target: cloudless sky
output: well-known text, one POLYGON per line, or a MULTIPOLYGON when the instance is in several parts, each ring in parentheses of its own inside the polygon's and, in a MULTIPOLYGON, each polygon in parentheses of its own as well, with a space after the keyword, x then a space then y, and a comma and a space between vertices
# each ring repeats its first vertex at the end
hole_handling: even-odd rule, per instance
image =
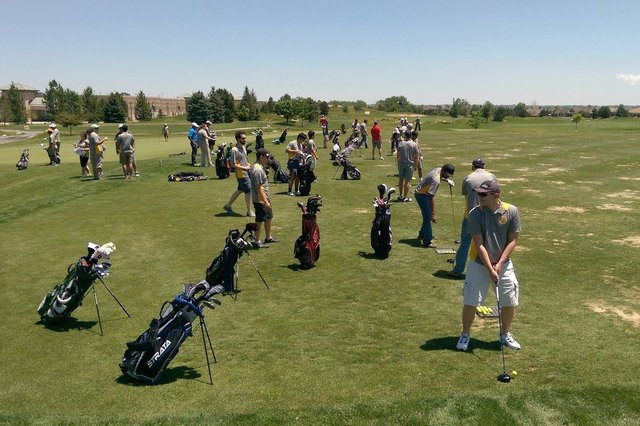
POLYGON ((408 0, 339 1, 247 0, 212 1, 200 0, 36 0, 28 1, 0 0, 0 30, 4 36, 0 52, 0 87, 15 81, 44 90, 53 78, 64 87, 80 92, 87 86, 104 95, 114 91, 173 97, 200 90, 206 94, 212 86, 224 88, 240 98, 246 85, 262 100, 285 94, 324 100, 363 100, 369 103, 399 94, 416 104, 442 104, 459 97, 474 103, 514 104, 522 101, 527 104, 640 105, 640 30, 640 1, 585 0, 574 2, 559 0, 450 1, 408 0))

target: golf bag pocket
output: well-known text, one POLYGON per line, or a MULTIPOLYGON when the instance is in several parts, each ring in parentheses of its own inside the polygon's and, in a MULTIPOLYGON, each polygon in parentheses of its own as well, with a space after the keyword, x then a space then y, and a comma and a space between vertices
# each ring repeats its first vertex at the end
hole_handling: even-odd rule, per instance
POLYGON ((300 262, 303 268, 309 268, 314 265, 315 261, 307 236, 301 235, 296 241, 294 245, 294 255, 300 262))

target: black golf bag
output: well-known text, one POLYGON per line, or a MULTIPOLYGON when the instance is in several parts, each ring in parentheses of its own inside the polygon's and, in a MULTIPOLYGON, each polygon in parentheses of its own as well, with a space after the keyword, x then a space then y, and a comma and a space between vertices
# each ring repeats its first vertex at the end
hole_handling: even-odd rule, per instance
POLYGON ((350 176, 352 180, 357 180, 361 179, 361 173, 358 168, 352 165, 348 157, 355 147, 354 145, 349 145, 344 149, 337 155, 336 159, 333 163, 334 166, 342 167, 343 169, 340 179, 343 180, 347 180, 350 176))
POLYGON ((21 155, 19 160, 16 164, 16 166, 18 170, 22 170, 27 169, 29 161, 29 149, 24 149, 21 155))
POLYGON ((37 310, 43 323, 48 324, 58 323, 70 317, 71 313, 80 306, 87 292, 94 284, 96 280, 102 281, 102 277, 108 276, 111 263, 107 262, 99 262, 100 259, 106 259, 116 249, 112 242, 101 246, 90 242, 87 248, 88 254, 80 258, 76 263, 69 266, 65 279, 44 296, 37 310))
POLYGON ((311 184, 316 180, 316 176, 313 171, 315 166, 315 162, 313 156, 307 154, 302 158, 300 162, 300 166, 298 170, 299 182, 300 180, 299 187, 300 195, 305 196, 309 196, 311 189, 311 184))
POLYGON ((288 173, 283 170, 279 161, 274 157, 270 155, 268 166, 273 170, 274 174, 274 182, 279 183, 277 182, 284 183, 288 183, 289 177, 288 173))
POLYGON ((298 207, 302 210, 302 235, 296 241, 294 245, 294 255, 300 262, 303 268, 311 268, 320 257, 320 232, 317 223, 317 213, 322 205, 322 199, 320 195, 316 195, 308 198, 306 206, 301 203, 297 203, 298 207))
POLYGON ((264 148, 264 141, 263 134, 262 130, 258 130, 255 132, 256 136, 256 140, 255 142, 256 150, 262 148, 264 148))
POLYGON ((208 176, 203 175, 203 173, 199 172, 177 172, 168 176, 168 182, 187 182, 207 180, 208 176))
POLYGON ((381 184, 378 188, 381 195, 373 200, 373 205, 375 209, 375 216, 372 223, 371 234, 371 245, 377 258, 387 258, 392 247, 392 233, 390 221, 391 216, 390 209, 390 200, 391 194, 396 193, 394 188, 389 189, 386 199, 384 195, 386 191, 386 185, 381 184))
POLYGON ((338 155, 340 150, 339 139, 340 132, 335 130, 332 130, 329 135, 329 138, 332 144, 332 149, 330 153, 330 160, 332 161, 336 161, 338 155))
POLYGON ((210 265, 206 270, 206 275, 205 280, 212 286, 219 285, 223 287, 225 293, 232 293, 236 291, 237 287, 234 278, 236 271, 236 265, 240 258, 250 247, 249 238, 253 239, 253 232, 256 228, 256 224, 250 223, 246 227, 243 233, 236 229, 230 230, 225 242, 225 246, 217 257, 213 259, 210 265), (248 232, 250 237, 245 237, 248 232))
MULTIPOLYGON (((159 382, 168 365, 178 352, 181 345, 191 335, 194 321, 199 318, 204 341, 206 335, 215 362, 215 355, 204 320, 203 307, 213 308, 221 302, 212 297, 224 291, 221 286, 212 286, 204 280, 196 285, 186 284, 183 292, 179 294, 170 302, 166 302, 162 305, 158 319, 152 319, 149 328, 145 331, 134 341, 128 343, 120 367, 122 374, 147 383, 154 384, 159 382)), ((205 351, 210 378, 211 374, 207 347, 205 342, 205 351)))
POLYGON ((224 179, 229 177, 230 175, 229 165, 225 154, 225 150, 226 144, 223 143, 219 145, 217 149, 216 154, 215 164, 216 174, 220 179, 224 179))

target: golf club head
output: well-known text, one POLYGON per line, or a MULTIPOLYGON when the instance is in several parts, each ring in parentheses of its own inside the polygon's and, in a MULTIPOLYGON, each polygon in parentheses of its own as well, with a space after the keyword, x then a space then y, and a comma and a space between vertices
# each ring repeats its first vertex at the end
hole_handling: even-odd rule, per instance
POLYGON ((511 377, 508 373, 504 372, 497 376, 497 380, 503 383, 508 383, 511 381, 511 377))
POLYGON ((379 198, 383 198, 385 193, 386 193, 387 187, 385 184, 379 184, 377 188, 379 192, 379 198))
POLYGON ((391 195, 395 193, 396 193, 396 189, 393 187, 392 187, 388 190, 387 195, 387 201, 391 199, 391 195))
MULTIPOLYGON (((202 303, 202 305, 211 309, 215 309, 215 304, 210 301, 204 300, 200 303, 202 303)), ((213 298, 212 300, 214 300, 213 298)))

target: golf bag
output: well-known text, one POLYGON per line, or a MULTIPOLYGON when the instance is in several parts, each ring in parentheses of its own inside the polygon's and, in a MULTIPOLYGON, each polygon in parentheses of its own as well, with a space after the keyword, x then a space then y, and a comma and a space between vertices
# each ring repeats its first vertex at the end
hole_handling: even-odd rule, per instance
POLYGON ((200 172, 179 172, 174 174, 168 175, 168 182, 187 182, 207 180, 209 176, 205 176, 200 172))
POLYGON ((301 159, 300 166, 298 170, 299 181, 300 181, 299 187, 300 195, 305 196, 309 195, 311 190, 311 184, 316 180, 316 176, 313 171, 315 166, 315 162, 313 156, 307 154, 301 159))
MULTIPOLYGON (((182 343, 191 336, 194 321, 199 318, 204 340, 205 332, 215 361, 215 354, 204 321, 203 310, 205 306, 212 309, 221 302, 212 297, 224 291, 221 286, 211 286, 204 280, 196 285, 186 284, 183 292, 179 294, 170 302, 166 302, 162 305, 158 319, 152 319, 149 328, 145 331, 134 341, 128 342, 120 367, 122 374, 147 383, 154 384, 159 382, 168 365, 177 354, 182 343)), ((205 342, 205 351, 210 378, 211 374, 207 348, 205 342)))
POLYGON ((353 166, 350 162, 348 158, 349 154, 356 148, 353 144, 349 145, 338 154, 335 161, 333 163, 334 166, 343 167, 343 169, 340 180, 347 180, 350 176, 352 180, 357 180, 361 179, 361 173, 357 167, 353 166))
POLYGON ((373 200, 373 205, 375 209, 375 216, 372 223, 371 234, 371 245, 377 258, 387 258, 392 247, 392 233, 390 221, 391 216, 390 209, 390 197, 395 192, 395 188, 390 188, 388 192, 386 190, 386 185, 382 184, 377 187, 381 195, 373 200), (387 192, 387 196, 385 199, 385 192, 387 192))
POLYGON ((256 150, 262 148, 264 148, 264 142, 263 131, 261 130, 257 130, 255 133, 256 137, 255 146, 256 146, 256 150))
POLYGON ((22 170, 27 169, 29 161, 29 149, 24 149, 21 155, 19 160, 16 164, 16 166, 18 170, 22 170))
POLYGON ((80 306, 87 292, 94 284, 96 280, 102 281, 102 277, 108 276, 111 263, 107 262, 99 262, 100 259, 108 259, 110 254, 116 249, 114 243, 108 243, 101 246, 90 242, 87 248, 88 254, 80 258, 76 263, 69 266, 65 279, 46 295, 42 300, 37 310, 43 323, 48 324, 58 323, 69 317, 73 311, 80 306))
POLYGON ((228 163, 227 158, 224 151, 226 146, 224 143, 219 145, 216 152, 215 166, 217 178, 224 179, 230 177, 230 172, 228 163))
POLYGON ((332 149, 330 153, 330 159, 332 162, 336 160, 340 150, 339 140, 338 140, 340 133, 333 129, 329 135, 329 138, 332 144, 332 149))
POLYGON ((270 156, 268 165, 274 172, 274 182, 288 183, 289 177, 288 173, 283 170, 279 161, 274 157, 270 156))
POLYGON ((206 275, 205 280, 212 286, 219 285, 223 287, 225 293, 232 293, 237 290, 234 278, 236 271, 236 265, 240 258, 250 247, 249 238, 254 239, 253 234, 256 228, 256 224, 250 222, 242 233, 236 229, 230 230, 225 242, 225 246, 217 257, 213 259, 210 265, 206 270, 206 275), (250 237, 245 237, 248 232, 250 237))
POLYGON ((316 195, 308 198, 306 206, 301 203, 297 203, 298 207, 302 210, 302 235, 296 241, 294 245, 294 255, 300 262, 303 268, 311 268, 320 257, 320 232, 317 223, 317 213, 322 205, 322 199, 320 195, 316 195))

